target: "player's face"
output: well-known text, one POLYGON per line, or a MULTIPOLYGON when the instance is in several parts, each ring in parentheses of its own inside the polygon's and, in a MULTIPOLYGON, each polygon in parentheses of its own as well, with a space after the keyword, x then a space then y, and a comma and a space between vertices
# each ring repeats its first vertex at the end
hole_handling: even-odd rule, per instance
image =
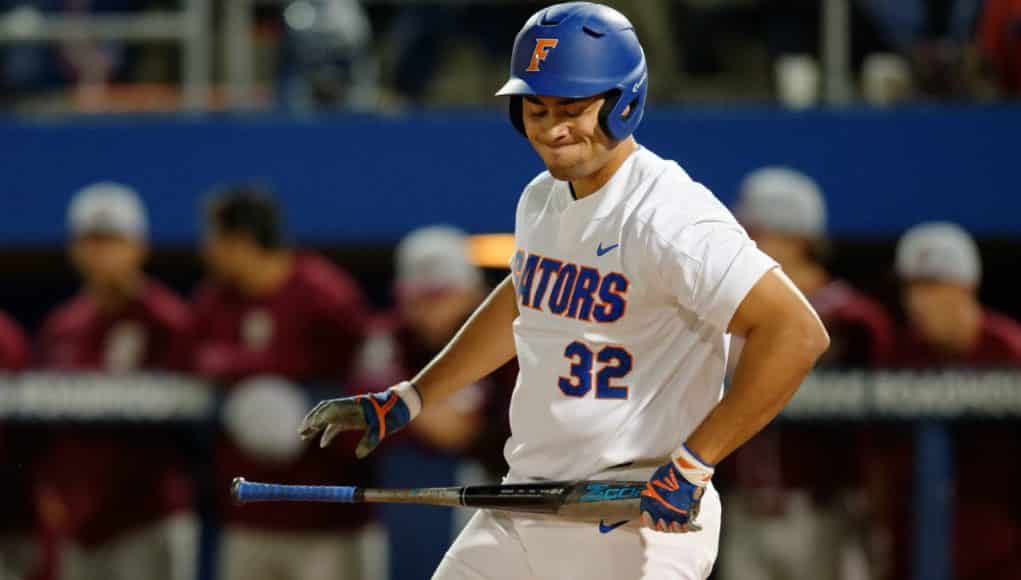
POLYGON ((81 236, 73 241, 70 252, 73 264, 84 279, 90 284, 103 287, 117 287, 135 280, 140 273, 147 253, 145 244, 138 240, 119 235, 94 233, 81 236))
POLYGON ((568 181, 580 179, 590 176, 609 162, 614 143, 602 130, 599 124, 599 112, 605 100, 603 96, 575 99, 525 96, 523 103, 523 122, 528 139, 552 175, 558 179, 568 181))
POLYGON ((904 299, 906 312, 912 325, 920 332, 924 340, 934 345, 951 350, 962 341, 960 336, 962 332, 970 332, 970 327, 964 322, 964 317, 968 316, 968 308, 974 297, 973 289, 956 284, 938 281, 919 280, 910 282, 904 290, 904 299))
POLYGON ((238 278, 242 275, 249 260, 249 242, 241 236, 227 234, 219 231, 214 227, 208 231, 203 244, 203 256, 207 266, 215 276, 230 282, 237 282, 238 278))
POLYGON ((460 327, 471 312, 477 307, 481 297, 478 292, 469 289, 457 288, 445 288, 429 291, 411 291, 400 293, 400 309, 411 330, 427 345, 438 349, 445 345, 460 327))

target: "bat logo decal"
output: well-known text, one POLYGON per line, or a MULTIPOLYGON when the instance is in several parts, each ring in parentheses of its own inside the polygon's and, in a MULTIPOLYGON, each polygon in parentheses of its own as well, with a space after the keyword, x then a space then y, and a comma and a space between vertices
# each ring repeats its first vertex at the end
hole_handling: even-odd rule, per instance
POLYGON ((593 483, 586 486, 586 493, 581 496, 578 501, 583 503, 640 498, 642 486, 619 486, 607 484, 593 483))

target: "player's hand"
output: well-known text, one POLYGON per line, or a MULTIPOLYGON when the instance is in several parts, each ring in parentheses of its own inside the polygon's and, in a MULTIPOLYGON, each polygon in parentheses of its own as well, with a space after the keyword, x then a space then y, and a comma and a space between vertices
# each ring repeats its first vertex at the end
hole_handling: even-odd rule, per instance
POLYGON ((341 432, 349 430, 366 430, 356 449, 356 456, 363 459, 387 436, 406 426, 421 411, 421 398, 415 386, 409 382, 405 381, 383 392, 321 401, 305 416, 299 431, 303 440, 313 439, 321 432, 320 446, 325 447, 341 432))
POLYGON ((714 469, 697 458, 686 446, 682 446, 669 462, 655 471, 642 494, 640 505, 643 526, 664 532, 679 533, 700 530, 695 521, 698 515, 701 499, 712 476, 714 469))

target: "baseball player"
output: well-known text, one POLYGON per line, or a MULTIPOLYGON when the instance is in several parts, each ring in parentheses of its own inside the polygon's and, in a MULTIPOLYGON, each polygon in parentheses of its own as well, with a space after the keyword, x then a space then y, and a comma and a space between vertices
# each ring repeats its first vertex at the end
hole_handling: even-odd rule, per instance
MULTIPOLYGON (((900 329, 891 362, 892 367, 932 372, 945 369, 1021 369, 1021 324, 982 303, 978 292, 982 281, 982 258, 975 240, 965 229, 951 222, 926 222, 910 228, 898 241, 894 266, 900 282, 906 326, 900 329)), ((1002 457, 1017 457, 1020 451, 1017 427, 1009 423, 961 423, 953 426, 955 470, 951 533, 953 540, 953 579, 993 579, 1021 577, 1021 559, 1015 538, 1021 537, 1021 504, 1016 491, 1021 478, 1018 461, 1002 461, 1002 457)), ((879 528, 889 535, 891 568, 883 578, 905 578, 910 572, 911 523, 909 509, 895 498, 912 485, 911 457, 914 452, 911 440, 894 431, 867 450, 882 476, 876 478, 870 490, 879 528)))
POLYGON ((584 479, 646 479, 640 530, 612 521, 593 525, 479 511, 441 561, 433 579, 704 579, 710 574, 717 552, 722 507, 711 482, 715 464, 757 432, 781 410, 830 341, 810 305, 772 261, 754 245, 724 206, 679 166, 638 145, 632 134, 642 119, 648 82, 645 57, 631 22, 614 9, 583 1, 543 8, 528 20, 514 42, 510 80, 497 94, 509 96, 511 122, 528 140, 548 169, 527 184, 518 205, 512 270, 443 350, 417 376, 376 395, 323 401, 306 416, 301 433, 326 445, 343 429, 366 429, 355 453, 364 457, 384 437, 411 422, 425 404, 441 400, 517 356, 520 370, 510 407, 511 436, 505 447, 509 482, 584 479), (726 398, 721 395, 731 332, 747 340, 726 398))

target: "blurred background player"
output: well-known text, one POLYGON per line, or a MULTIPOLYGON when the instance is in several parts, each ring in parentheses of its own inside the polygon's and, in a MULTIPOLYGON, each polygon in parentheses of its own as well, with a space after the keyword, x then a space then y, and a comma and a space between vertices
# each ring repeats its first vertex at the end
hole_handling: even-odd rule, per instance
POLYGON ((881 305, 853 287, 848 282, 830 275, 825 264, 828 254, 825 199, 819 186, 813 179, 798 171, 782 167, 763 167, 748 174, 742 182, 735 213, 759 247, 779 263, 785 272, 810 301, 826 325, 831 337, 831 347, 819 362, 820 367, 849 369, 875 367, 888 356, 893 343, 891 320, 881 305))
MULTIPOLYGON (((20 580, 38 566, 39 553, 33 542, 33 535, 37 529, 31 480, 26 475, 34 453, 34 439, 22 428, 14 428, 0 423, 0 497, 0 513, 5 514, 0 520, 0 580, 20 580)), ((18 371, 24 368, 28 361, 28 344, 19 324, 0 311, 0 373, 18 371)))
MULTIPOLYGON (((365 335, 368 313, 361 292, 349 275, 314 253, 293 251, 286 243, 278 207, 268 193, 244 185, 225 190, 208 203, 204 254, 211 276, 196 295, 199 326, 196 366, 201 375, 221 382, 231 394, 225 406, 246 405, 236 398, 256 397, 254 408, 259 410, 259 391, 277 407, 291 409, 305 405, 301 395, 285 382, 277 381, 268 387, 239 385, 239 381, 271 375, 305 385, 325 380, 333 393, 342 391, 365 335)), ((232 478, 240 473, 254 480, 312 484, 344 482, 365 485, 369 464, 359 463, 341 450, 319 450, 303 444, 292 453, 259 455, 259 434, 283 422, 284 437, 292 441, 300 419, 300 410, 291 425, 271 407, 268 416, 240 414, 240 419, 228 423, 228 434, 220 439, 217 450, 217 498, 226 524, 220 551, 220 577, 226 580, 296 579, 307 580, 344 580, 380 577, 363 566, 362 552, 372 518, 366 506, 263 504, 239 507, 230 502, 229 489, 232 478)), ((272 446, 274 441, 264 440, 262 446, 272 446)))
MULTIPOLYGON (((941 222, 918 224, 903 235, 896 248, 896 271, 902 283, 902 297, 907 325, 899 335, 892 363, 896 367, 923 371, 1021 368, 1021 324, 981 304, 978 293, 983 268, 977 246, 968 233, 957 225, 941 222)), ((1016 459, 1021 452, 1016 423, 957 424, 954 430, 957 480, 951 505, 953 513, 954 579, 1021 578, 1021 504, 1016 496, 1021 477, 1016 459)), ((877 459, 885 466, 883 479, 876 482, 873 499, 892 538, 892 562, 887 578, 902 578, 910 575, 910 502, 903 502, 904 490, 912 489, 912 448, 905 436, 888 442, 877 459)))
MULTIPOLYGON (((397 309, 377 321, 361 357, 362 375, 373 390, 382 390, 425 365, 443 348, 488 294, 482 271, 471 261, 468 237, 461 231, 452 227, 436 226, 417 229, 403 238, 397 248, 394 290, 397 309)), ((501 448, 510 431, 506 416, 507 400, 516 376, 511 364, 447 400, 425 409, 408 429, 387 442, 385 452, 379 457, 381 484, 388 487, 420 487, 496 482, 506 470, 501 448)), ((390 544, 390 577, 413 580, 435 568, 471 512, 424 506, 384 506, 381 511, 390 544), (418 514, 409 514, 409 507, 418 514)))
MULTIPOLYGON (((141 578, 181 580, 194 576, 197 524, 192 511, 193 491, 172 431, 150 426, 136 428, 88 426, 66 426, 51 432, 47 450, 38 467, 40 492, 50 508, 43 526, 69 540, 59 559, 60 577, 77 580, 131 580, 141 578)), ((143 270, 147 254, 147 217, 137 193, 122 185, 103 181, 83 189, 74 196, 69 209, 70 258, 84 285, 79 293, 47 316, 38 341, 39 367, 60 372, 93 371, 111 373, 128 373, 146 370, 185 371, 189 365, 194 323, 190 308, 171 291, 147 276, 143 270)))
MULTIPOLYGON (((861 543, 854 540, 855 519, 847 504, 859 478, 853 455, 838 463, 842 468, 817 469, 819 465, 832 465, 832 453, 838 449, 850 454, 854 448, 852 432, 829 425, 823 427, 804 424, 772 425, 739 451, 730 465, 735 486, 729 505, 721 571, 725 578, 801 578, 834 579, 842 577, 845 549, 856 546, 857 563, 864 562, 861 543)), ((775 259, 816 310, 831 336, 831 346, 816 366, 823 369, 873 369, 889 356, 893 340, 892 323, 882 307, 846 282, 830 275, 824 263, 827 254, 825 201, 817 182, 797 171, 781 167, 764 167, 749 173, 742 182, 735 213, 759 248, 775 259)))

